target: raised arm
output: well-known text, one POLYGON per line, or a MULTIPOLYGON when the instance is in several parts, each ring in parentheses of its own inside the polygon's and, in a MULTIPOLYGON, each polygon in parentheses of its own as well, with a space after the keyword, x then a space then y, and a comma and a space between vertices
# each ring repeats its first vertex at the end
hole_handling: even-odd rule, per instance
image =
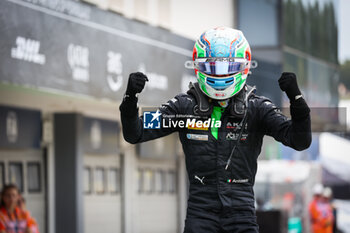
MULTIPOLYGON (((156 129, 145 129, 143 122, 143 116, 138 116, 138 109, 137 105, 138 99, 135 94, 141 93, 145 85, 146 81, 148 81, 147 77, 143 73, 137 72, 130 74, 126 92, 122 103, 120 106, 121 119, 124 139, 128 142, 133 144, 142 142, 154 139, 168 135, 175 131, 176 129, 171 127, 167 128, 163 128, 161 123, 161 127, 156 129)), ((153 116, 156 117, 160 114, 161 118, 166 115, 176 115, 179 110, 179 104, 178 97, 175 98, 162 105, 157 111, 157 113, 153 116)))
POLYGON ((285 91, 290 101, 290 106, 291 120, 287 119, 287 117, 282 114, 278 108, 267 99, 262 102, 261 111, 262 126, 265 134, 274 137, 278 141, 298 151, 306 149, 310 146, 312 140, 311 129, 310 110, 298 87, 296 77, 294 73, 282 73, 279 83, 281 90, 285 91))

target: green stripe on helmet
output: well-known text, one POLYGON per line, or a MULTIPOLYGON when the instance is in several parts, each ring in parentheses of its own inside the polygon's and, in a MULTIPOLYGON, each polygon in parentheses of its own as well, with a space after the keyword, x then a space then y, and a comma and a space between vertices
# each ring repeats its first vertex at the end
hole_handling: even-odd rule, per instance
POLYGON ((237 49, 235 53, 235 57, 245 58, 245 52, 248 45, 247 43, 244 43, 241 47, 237 49))
POLYGON ((209 96, 210 96, 210 95, 207 90, 206 88, 205 81, 205 75, 203 80, 203 78, 199 78, 197 79, 200 86, 200 87, 205 94, 209 96))
POLYGON ((204 84, 206 80, 206 76, 203 74, 199 72, 198 73, 198 78, 197 76, 199 82, 200 81, 204 83, 202 84, 204 84))
POLYGON ((206 57, 206 53, 204 49, 200 47, 200 46, 197 41, 195 44, 195 46, 197 50, 197 57, 206 57))

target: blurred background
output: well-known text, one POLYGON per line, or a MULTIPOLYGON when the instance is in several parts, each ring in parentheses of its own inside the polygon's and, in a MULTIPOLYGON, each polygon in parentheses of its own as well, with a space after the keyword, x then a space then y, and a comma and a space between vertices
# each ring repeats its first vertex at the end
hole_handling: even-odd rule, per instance
POLYGON ((40 233, 105 233, 114 232, 137 233, 167 233, 182 232, 185 218, 188 185, 183 153, 176 135, 134 146, 123 141, 118 107, 121 102, 130 72, 139 71, 146 73, 150 80, 140 98, 140 106, 158 106, 181 92, 186 92, 189 81, 195 80, 193 72, 184 68, 184 62, 191 59, 194 42, 204 30, 218 26, 229 26, 243 31, 252 49, 252 58, 259 63, 248 79, 248 84, 257 86, 258 94, 266 96, 289 113, 287 97, 279 90, 277 81, 282 71, 296 72, 304 96, 312 110, 313 143, 308 150, 300 152, 287 148, 266 136, 261 154, 255 188, 257 212, 262 232, 311 232, 308 207, 313 195, 313 186, 319 182, 333 190, 332 204, 337 210, 336 220, 340 232, 350 232, 350 136, 349 132, 350 82, 350 34, 349 25, 350 0, 191 0, 1 0, 0 5, 0 188, 9 183, 16 183, 26 200, 27 208, 38 222, 40 233))

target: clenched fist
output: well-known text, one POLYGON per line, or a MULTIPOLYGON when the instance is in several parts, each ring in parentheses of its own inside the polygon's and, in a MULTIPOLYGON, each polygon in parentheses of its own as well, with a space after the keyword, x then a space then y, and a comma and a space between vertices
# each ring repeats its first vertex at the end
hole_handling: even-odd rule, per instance
POLYGON ((143 89, 145 85, 145 82, 149 80, 148 79, 146 75, 140 72, 134 72, 136 73, 131 73, 129 76, 129 78, 126 91, 126 95, 132 96, 133 97, 138 93, 140 93, 143 89))
POLYGON ((295 74, 290 72, 283 72, 281 76, 278 81, 279 83, 280 89, 285 92, 290 100, 290 101, 294 101, 301 97, 301 91, 300 91, 297 83, 297 79, 295 74))

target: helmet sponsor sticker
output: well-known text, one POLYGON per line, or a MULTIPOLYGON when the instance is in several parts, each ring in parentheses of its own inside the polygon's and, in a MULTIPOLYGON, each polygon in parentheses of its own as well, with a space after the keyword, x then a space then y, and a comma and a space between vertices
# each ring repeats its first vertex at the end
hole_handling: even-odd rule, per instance
POLYGON ((223 97, 227 94, 223 93, 215 93, 215 96, 218 97, 223 97))

